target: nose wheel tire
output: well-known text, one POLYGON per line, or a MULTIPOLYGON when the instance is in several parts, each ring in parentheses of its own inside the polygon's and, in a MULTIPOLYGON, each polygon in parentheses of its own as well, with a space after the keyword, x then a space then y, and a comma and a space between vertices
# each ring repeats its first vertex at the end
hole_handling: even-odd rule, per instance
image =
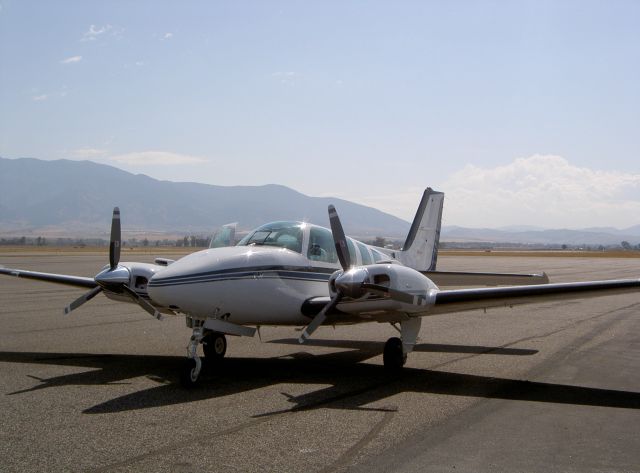
POLYGON ((407 356, 403 351, 401 338, 392 337, 385 343, 383 355, 383 361, 385 369, 392 371, 399 371, 405 364, 407 356))
POLYGON ((203 340, 203 350, 207 361, 217 362, 223 359, 225 355, 227 347, 227 343, 225 335, 217 332, 209 332, 203 340))
POLYGON ((184 360, 184 361, 182 366, 180 370, 180 382, 183 387, 189 389, 196 387, 199 383, 200 378, 199 375, 199 371, 196 366, 196 360, 192 358, 188 358, 184 360))

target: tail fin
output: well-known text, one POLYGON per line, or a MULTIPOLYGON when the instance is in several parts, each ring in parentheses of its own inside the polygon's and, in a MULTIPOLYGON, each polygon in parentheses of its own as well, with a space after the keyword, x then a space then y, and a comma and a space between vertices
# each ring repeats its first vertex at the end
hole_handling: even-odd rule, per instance
POLYGON ((444 193, 435 191, 428 187, 424 193, 403 248, 397 255, 398 260, 405 265, 419 271, 433 271, 436 267, 438 246, 440 235, 444 193))

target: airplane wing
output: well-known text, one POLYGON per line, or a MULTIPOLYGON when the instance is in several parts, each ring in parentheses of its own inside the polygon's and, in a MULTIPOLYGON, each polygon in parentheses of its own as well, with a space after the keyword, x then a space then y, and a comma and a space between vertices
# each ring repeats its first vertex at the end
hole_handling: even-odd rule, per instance
POLYGON ((29 279, 39 280, 49 282, 85 288, 94 288, 98 286, 94 279, 95 278, 48 273, 30 271, 0 267, 0 274, 29 279))
POLYGON ((489 273, 475 272, 435 271, 420 272, 433 281, 438 286, 489 286, 512 285, 526 285, 547 284, 549 279, 546 273, 538 274, 489 273))
POLYGON ((509 307, 515 305, 562 300, 578 299, 640 291, 640 279, 625 279, 621 280, 596 281, 546 284, 529 286, 519 286, 449 290, 441 290, 436 293, 434 303, 426 315, 432 315, 495 307, 509 307))

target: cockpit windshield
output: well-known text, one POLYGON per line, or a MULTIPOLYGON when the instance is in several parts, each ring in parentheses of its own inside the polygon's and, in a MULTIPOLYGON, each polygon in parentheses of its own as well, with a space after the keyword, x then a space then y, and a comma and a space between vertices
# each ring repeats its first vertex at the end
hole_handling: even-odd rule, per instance
POLYGON ((297 222, 282 221, 284 222, 273 222, 262 226, 251 232, 240 241, 236 246, 247 246, 251 245, 270 246, 285 248, 302 254, 303 229, 304 224, 297 222))

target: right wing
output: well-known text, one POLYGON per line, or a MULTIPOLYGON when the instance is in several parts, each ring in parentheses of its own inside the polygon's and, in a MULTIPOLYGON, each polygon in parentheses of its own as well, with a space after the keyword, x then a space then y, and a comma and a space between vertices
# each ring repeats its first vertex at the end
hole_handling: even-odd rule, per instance
POLYGON ((85 288, 96 288, 98 285, 93 278, 49 273, 37 272, 25 270, 6 268, 0 267, 0 274, 8 275, 21 278, 38 280, 43 281, 85 288))

